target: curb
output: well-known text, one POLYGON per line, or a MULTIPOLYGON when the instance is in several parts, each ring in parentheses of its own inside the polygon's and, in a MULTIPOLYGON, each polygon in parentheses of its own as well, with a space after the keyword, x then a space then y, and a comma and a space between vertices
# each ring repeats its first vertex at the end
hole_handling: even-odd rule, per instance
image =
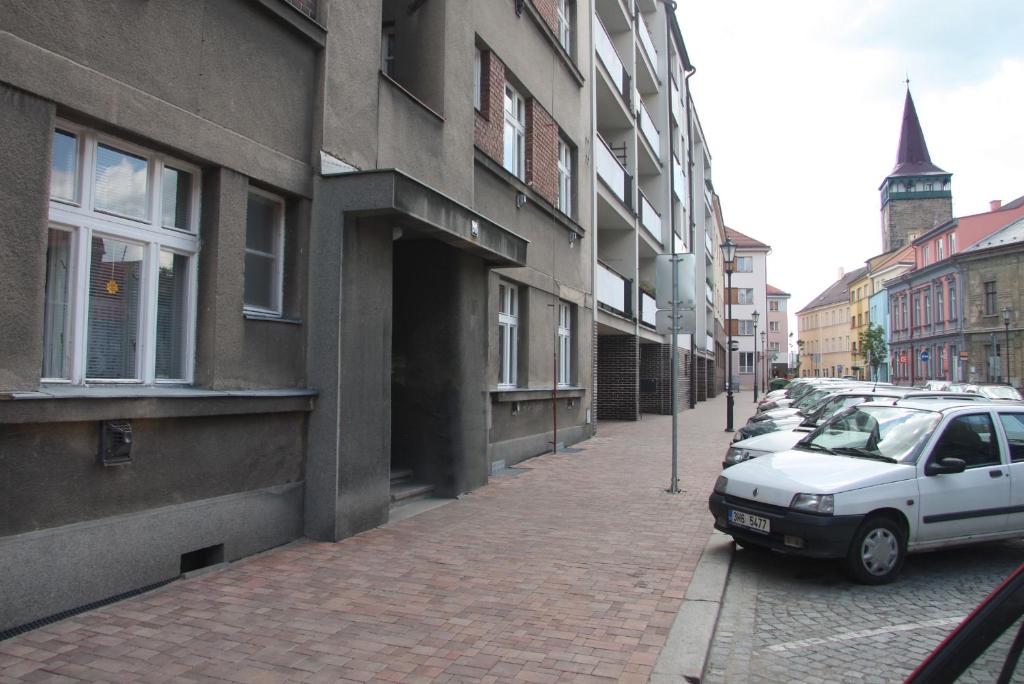
POLYGON ((715 530, 706 544, 685 595, 683 602, 670 630, 666 643, 657 660, 649 682, 653 684, 666 684, 678 682, 697 684, 701 682, 717 621, 734 552, 734 546, 731 537, 715 530))

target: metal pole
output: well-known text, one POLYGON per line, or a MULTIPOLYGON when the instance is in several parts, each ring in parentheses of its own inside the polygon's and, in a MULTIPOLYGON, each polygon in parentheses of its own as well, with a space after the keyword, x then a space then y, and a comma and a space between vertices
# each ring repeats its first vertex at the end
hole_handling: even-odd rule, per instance
POLYGON ((757 343, 758 337, 756 320, 754 323, 754 376, 753 399, 754 403, 757 403, 758 399, 758 377, 760 370, 757 359, 757 343))
POLYGON ((1005 336, 1006 362, 1006 376, 1007 384, 1012 384, 1011 377, 1010 362, 1011 358, 1008 327, 1009 323, 1008 317, 1004 320, 1005 336))
POLYGON ((675 253, 675 235, 673 226, 673 236, 672 241, 673 251, 671 259, 672 269, 671 314, 671 370, 672 374, 671 391, 672 417, 672 473, 669 493, 679 493, 678 456, 678 383, 679 379, 678 356, 678 303, 677 299, 678 287, 678 259, 675 253))
POLYGON ((732 327, 733 323, 732 312, 732 291, 731 282, 732 272, 731 268, 726 270, 727 278, 727 285, 728 295, 727 299, 728 305, 727 321, 728 325, 727 373, 726 385, 727 391, 727 423, 725 431, 730 432, 734 431, 733 420, 733 402, 734 404, 732 381, 732 327))

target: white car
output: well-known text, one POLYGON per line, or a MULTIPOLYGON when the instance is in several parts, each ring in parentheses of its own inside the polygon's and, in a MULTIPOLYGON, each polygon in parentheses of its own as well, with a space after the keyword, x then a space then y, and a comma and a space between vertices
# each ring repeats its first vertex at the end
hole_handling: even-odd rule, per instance
POLYGON ((741 545, 813 557, 843 559, 847 572, 856 580, 873 585, 892 581, 900 571, 907 553, 955 545, 1024 536, 1024 406, 1011 406, 900 402, 897 406, 871 402, 852 407, 806 437, 793 449, 752 459, 726 469, 718 479, 709 502, 716 528, 731 535, 741 545))

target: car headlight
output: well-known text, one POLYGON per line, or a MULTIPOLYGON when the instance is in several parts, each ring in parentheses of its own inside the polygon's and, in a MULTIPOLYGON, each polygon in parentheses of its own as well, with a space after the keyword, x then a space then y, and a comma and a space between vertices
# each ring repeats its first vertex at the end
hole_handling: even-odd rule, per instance
POLYGON ((722 495, 726 495, 726 489, 728 482, 728 478, 723 476, 719 476, 716 481, 714 487, 714 493, 722 495))
POLYGON ((764 455, 769 452, 758 450, 750 449, 739 447, 730 447, 725 458, 725 465, 730 466, 754 458, 764 455))
POLYGON ((797 493, 793 498, 790 507, 792 510, 825 515, 832 515, 834 512, 834 499, 833 495, 797 493))

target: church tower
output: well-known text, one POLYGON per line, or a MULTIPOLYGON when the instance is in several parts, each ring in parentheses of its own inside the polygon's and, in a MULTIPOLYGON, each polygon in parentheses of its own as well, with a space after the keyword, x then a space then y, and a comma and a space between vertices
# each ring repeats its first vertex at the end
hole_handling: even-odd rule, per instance
POLYGON ((908 85, 905 102, 896 166, 880 185, 883 253, 904 246, 915 237, 952 218, 951 174, 932 164, 908 85))

